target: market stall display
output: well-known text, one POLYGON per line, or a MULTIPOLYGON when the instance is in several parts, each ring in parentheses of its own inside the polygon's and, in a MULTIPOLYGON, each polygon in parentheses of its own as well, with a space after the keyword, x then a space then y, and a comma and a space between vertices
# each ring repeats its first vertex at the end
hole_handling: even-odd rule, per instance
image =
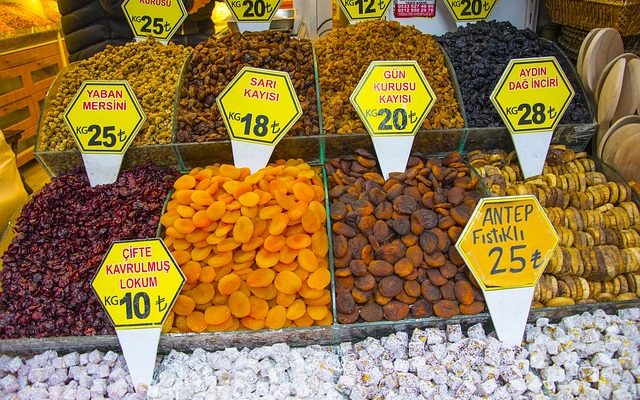
POLYGON ((195 169, 175 181, 173 194, 160 221, 165 228, 165 241, 188 280, 165 324, 165 331, 182 332, 276 329, 292 326, 330 325, 333 321, 331 294, 328 288, 332 279, 327 255, 329 247, 327 236, 324 185, 316 171, 303 161, 292 160, 279 162, 251 174, 248 168, 239 168, 229 165, 218 165, 195 169))
POLYGON ((455 79, 448 67, 448 62, 444 53, 433 37, 422 33, 413 27, 403 26, 396 22, 374 21, 361 23, 331 32, 316 42, 324 132, 341 134, 352 133, 366 133, 365 127, 350 103, 349 98, 371 62, 377 60, 413 60, 417 61, 437 97, 437 101, 423 124, 423 129, 444 129, 464 127, 464 119, 461 105, 457 96, 455 79))
POLYGON ((488 153, 474 150, 468 154, 469 161, 487 181, 490 191, 498 195, 534 194, 545 209, 560 238, 560 244, 548 265, 534 295, 534 307, 569 305, 576 303, 590 303, 637 298, 640 287, 640 224, 640 214, 629 185, 613 179, 613 172, 598 164, 584 153, 575 153, 563 147, 557 146, 550 149, 543 175, 524 180, 514 155, 499 151, 488 153))
POLYGON ((310 41, 290 37, 286 32, 265 31, 256 33, 228 34, 197 45, 189 62, 181 89, 176 131, 176 141, 181 143, 204 142, 227 139, 228 135, 221 114, 215 105, 217 97, 244 66, 289 72, 304 115, 289 131, 289 136, 310 136, 319 134, 318 110, 313 49, 310 41))
POLYGON ((481 291, 470 283, 470 275, 454 246, 482 193, 477 188, 479 181, 470 171, 459 153, 451 153, 442 159, 415 155, 410 159, 407 172, 391 174, 387 181, 378 173, 375 157, 361 148, 356 154, 328 160, 327 167, 331 211, 337 311, 339 323, 372 322, 383 320, 396 321, 409 317, 422 318, 434 315, 441 318, 449 318, 459 314, 477 314, 485 310, 481 291))
POLYGON ((141 166, 121 173, 117 183, 90 188, 85 172, 76 170, 55 178, 25 204, 15 226, 15 236, 2 256, 0 275, 2 290, 0 297, 0 337, 4 339, 26 337, 100 335, 113 333, 113 328, 91 287, 91 279, 112 241, 155 236, 167 192, 178 174, 172 170, 150 166, 141 166))
POLYGON ((507 22, 490 21, 471 24, 460 28, 454 33, 448 33, 438 39, 448 54, 455 69, 460 85, 466 113, 468 126, 482 128, 503 126, 503 122, 490 101, 490 96, 503 72, 511 59, 550 56, 556 56, 576 93, 560 124, 587 124, 593 121, 589 112, 588 101, 581 91, 579 82, 572 66, 556 45, 551 42, 538 38, 534 32, 527 30, 519 30, 507 22))

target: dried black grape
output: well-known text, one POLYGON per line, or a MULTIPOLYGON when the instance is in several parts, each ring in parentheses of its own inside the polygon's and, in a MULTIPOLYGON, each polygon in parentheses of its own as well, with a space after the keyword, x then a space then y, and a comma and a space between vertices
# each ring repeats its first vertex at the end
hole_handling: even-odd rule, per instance
POLYGON ((449 55, 460 83, 463 101, 467 116, 467 122, 470 127, 497 127, 505 125, 490 100, 490 96, 510 60, 514 58, 553 56, 557 58, 575 90, 576 94, 561 122, 565 124, 588 123, 593 122, 575 72, 566 57, 553 43, 539 38, 532 30, 519 30, 508 22, 483 21, 458 28, 456 32, 446 34, 437 38, 449 55))

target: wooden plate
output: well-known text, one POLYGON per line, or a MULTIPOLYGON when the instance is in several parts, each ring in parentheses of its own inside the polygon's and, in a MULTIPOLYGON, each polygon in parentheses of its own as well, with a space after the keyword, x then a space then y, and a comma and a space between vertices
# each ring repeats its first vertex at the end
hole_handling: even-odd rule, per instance
MULTIPOLYGON (((635 134, 636 132, 640 132, 640 124, 630 124, 621 127, 613 132, 609 137, 604 144, 602 154, 602 161, 609 165, 613 165, 616 153, 620 147, 623 142, 631 135, 635 134)), ((638 148, 635 148, 634 150, 638 155, 638 148)))
POLYGON ((640 59, 632 59, 627 62, 624 73, 621 91, 617 107, 612 118, 613 123, 622 117, 634 114, 638 107, 640 100, 640 59), (635 63, 639 63, 636 67, 635 63))
POLYGON ((636 181, 640 180, 640 157, 638 157, 638 150, 640 147, 640 131, 627 137, 619 147, 615 154, 615 158, 612 165, 627 181, 636 181))
POLYGON ((602 159, 602 155, 605 144, 613 132, 617 130, 626 125, 633 124, 640 124, 640 116, 634 115, 623 117, 618 120, 607 130, 601 135, 601 133, 599 130, 597 139, 598 149, 597 153, 598 157, 602 159))
POLYGON ((596 87, 599 77, 604 69, 611 60, 623 53, 624 48, 621 36, 615 29, 609 28, 604 28, 595 34, 586 52, 583 64, 583 73, 587 83, 586 87, 592 92, 596 91, 596 87))
POLYGON ((583 69, 583 65, 586 53, 593 39, 596 35, 602 28, 595 28, 589 32, 583 41, 580 48, 576 65, 576 69, 579 76, 585 88, 589 88, 588 87, 583 69))
POLYGON ((599 78, 597 83, 596 90, 594 93, 594 97, 596 104, 598 103, 601 90, 605 80, 608 74, 613 67, 620 59, 624 59, 628 62, 633 59, 639 59, 638 55, 631 53, 624 53, 613 59, 605 68, 599 78))
POLYGON ((626 65, 626 59, 619 59, 608 74, 604 82, 598 102, 598 123, 603 124, 610 124, 617 108, 619 102, 626 65))

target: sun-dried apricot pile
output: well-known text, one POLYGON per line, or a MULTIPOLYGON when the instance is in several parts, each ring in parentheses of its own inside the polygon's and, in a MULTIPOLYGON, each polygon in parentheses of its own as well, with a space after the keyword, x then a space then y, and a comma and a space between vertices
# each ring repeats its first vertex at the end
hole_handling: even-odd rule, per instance
POLYGON ((186 282, 163 328, 163 332, 187 332, 274 329, 296 326, 327 325, 332 323, 330 283, 331 277, 327 255, 328 243, 322 179, 309 165, 299 160, 277 162, 251 175, 248 168, 239 168, 229 165, 217 165, 194 169, 176 180, 173 194, 160 221, 165 229, 165 241, 186 277, 186 282))

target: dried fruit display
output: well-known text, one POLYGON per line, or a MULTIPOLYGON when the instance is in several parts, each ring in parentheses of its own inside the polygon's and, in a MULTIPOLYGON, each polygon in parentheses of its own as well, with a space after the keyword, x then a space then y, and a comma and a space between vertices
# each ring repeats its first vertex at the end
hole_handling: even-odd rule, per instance
POLYGON ((454 84, 451 80, 445 57, 441 48, 432 36, 423 34, 414 27, 400 25, 398 22, 372 21, 352 25, 346 28, 334 30, 316 42, 324 129, 327 133, 366 133, 365 127, 350 102, 349 98, 371 62, 382 60, 413 60, 417 61, 436 95, 437 101, 423 124, 424 129, 464 128, 464 122, 456 96, 454 84))
POLYGON ((178 175, 176 171, 152 166, 141 166, 122 172, 116 183, 91 188, 84 171, 76 171, 60 175, 38 193, 24 207, 15 227, 16 236, 2 257, 1 283, 3 291, 0 295, 0 338, 8 338, 113 334, 113 328, 91 287, 91 281, 111 242, 119 240, 154 237, 162 211, 163 203, 172 183, 178 175))
POLYGON ((147 117, 146 122, 134 140, 133 145, 166 144, 172 141, 172 122, 176 92, 181 70, 190 50, 185 47, 171 43, 166 45, 150 40, 141 42, 134 42, 115 47, 109 46, 101 52, 66 69, 62 73, 60 85, 53 94, 48 108, 45 112, 38 138, 38 151, 63 151, 77 148, 74 140, 63 119, 63 114, 84 80, 128 80, 147 117))
POLYGON ((318 110, 314 66, 313 46, 309 40, 293 38, 287 32, 263 31, 240 34, 233 33, 210 39, 196 46, 183 82, 177 120, 177 142, 203 142, 228 139, 228 134, 221 114, 216 104, 216 98, 237 74, 245 67, 270 69, 289 73, 303 112, 302 116, 289 131, 288 136, 307 136, 319 134, 318 110))
POLYGON ((0 20, 6 33, 17 33, 31 28, 49 25, 53 24, 52 20, 48 19, 43 15, 36 13, 28 7, 23 4, 11 1, 7 2, 0 2, 0 20))
POLYGON ((596 163, 584 153, 575 153, 564 146, 551 146, 542 175, 523 180, 515 155, 500 151, 489 152, 473 151, 468 154, 469 161, 487 181, 492 192, 499 195, 533 194, 537 197, 555 228, 560 238, 560 244, 553 255, 535 291, 534 306, 558 306, 614 300, 630 300, 640 295, 640 213, 628 186, 619 182, 609 181, 604 173, 597 171, 596 163))
POLYGON ((574 71, 568 60, 552 42, 538 38, 535 32, 528 30, 519 30, 508 22, 482 21, 461 27, 455 32, 445 34, 438 39, 451 59, 461 88, 468 126, 473 127, 495 127, 505 125, 490 100, 491 94, 511 59, 517 58, 556 56, 576 93, 563 118, 560 123, 592 123, 592 118, 589 113, 587 103, 580 88, 580 84, 574 71))
POLYGON ((375 157, 366 151, 359 148, 354 154, 330 160, 326 165, 330 192, 337 311, 339 323, 368 322, 437 316, 445 319, 460 314, 476 314, 482 312, 485 307, 482 295, 454 246, 476 205, 481 195, 476 189, 479 179, 471 174, 461 155, 457 151, 442 158, 428 158, 416 153, 410 159, 405 173, 393 173, 386 182, 378 172, 375 157))
POLYGON ((176 180, 173 193, 161 222, 166 229, 165 242, 184 272, 187 280, 164 326, 165 332, 188 332, 273 329, 295 326, 328 325, 333 322, 329 286, 331 279, 327 255, 328 243, 322 179, 309 165, 299 160, 277 162, 250 175, 249 168, 239 168, 229 165, 217 165, 194 169, 176 180))

